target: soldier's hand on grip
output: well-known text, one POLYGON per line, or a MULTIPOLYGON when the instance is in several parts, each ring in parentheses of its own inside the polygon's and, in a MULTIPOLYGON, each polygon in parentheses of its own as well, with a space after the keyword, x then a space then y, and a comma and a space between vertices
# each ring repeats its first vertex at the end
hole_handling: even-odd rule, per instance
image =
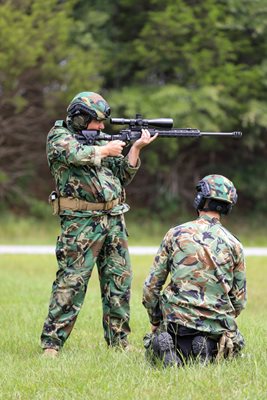
POLYGON ((114 157, 121 155, 123 148, 126 144, 126 143, 120 140, 112 140, 114 141, 110 141, 108 144, 104 145, 101 149, 101 153, 102 157, 112 156, 116 156, 114 157))

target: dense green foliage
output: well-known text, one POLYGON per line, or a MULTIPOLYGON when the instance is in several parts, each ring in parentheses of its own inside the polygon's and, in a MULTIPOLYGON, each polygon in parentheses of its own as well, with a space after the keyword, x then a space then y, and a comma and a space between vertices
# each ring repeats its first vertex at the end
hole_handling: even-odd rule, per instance
POLYGON ((38 0, 5 0, 0 6, 0 26, 2 38, 0 45, 0 106, 3 111, 0 120, 0 197, 14 204, 22 198, 29 203, 29 194, 44 200, 52 184, 45 158, 45 137, 54 120, 65 117, 66 106, 75 93, 82 90, 98 91, 110 102, 113 116, 133 117, 138 111, 148 118, 173 117, 176 127, 191 126, 206 131, 224 131, 243 130, 242 140, 227 139, 159 139, 143 152, 143 168, 128 191, 129 200, 133 199, 136 206, 144 205, 159 212, 167 209, 170 215, 179 204, 182 211, 192 199, 192 190, 195 182, 204 175, 210 173, 224 174, 234 181, 239 190, 241 208, 261 212, 267 211, 266 161, 267 151, 266 129, 267 49, 267 0, 167 0, 163 2, 159 0, 119 0, 115 1, 99 0, 42 1, 38 0))

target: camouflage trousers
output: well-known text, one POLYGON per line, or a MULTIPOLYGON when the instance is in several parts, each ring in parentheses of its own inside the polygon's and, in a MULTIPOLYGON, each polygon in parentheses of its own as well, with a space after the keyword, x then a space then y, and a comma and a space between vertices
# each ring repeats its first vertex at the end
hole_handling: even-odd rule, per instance
POLYGON ((48 315, 45 321, 41 337, 41 344, 43 348, 61 349, 71 332, 83 303, 94 265, 96 263, 98 270, 102 300, 104 337, 108 345, 115 346, 127 342, 127 336, 130 332, 129 321, 130 308, 129 306, 132 275, 127 240, 127 233, 123 215, 114 216, 104 215, 105 216, 89 217, 84 218, 67 216, 61 216, 61 236, 57 239, 56 254, 58 265, 58 269, 54 283, 53 283, 48 315))

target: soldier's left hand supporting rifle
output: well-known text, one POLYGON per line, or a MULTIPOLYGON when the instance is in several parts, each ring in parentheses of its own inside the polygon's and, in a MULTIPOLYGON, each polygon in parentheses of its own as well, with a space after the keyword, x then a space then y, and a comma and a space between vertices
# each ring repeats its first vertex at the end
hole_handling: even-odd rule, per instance
POLYGON ((173 128, 173 120, 170 118, 148 119, 143 119, 141 114, 136 114, 136 119, 110 118, 110 123, 117 125, 128 125, 128 129, 123 129, 117 134, 106 134, 98 130, 84 130, 80 133, 75 135, 78 141, 83 144, 92 145, 98 140, 103 140, 107 141, 116 140, 120 140, 129 143, 136 141, 141 137, 142 129, 148 129, 152 137, 158 132, 158 137, 165 137, 169 138, 180 137, 191 137, 214 136, 226 136, 236 138, 242 137, 242 132, 238 131, 230 132, 202 132, 198 129, 192 128, 173 128))

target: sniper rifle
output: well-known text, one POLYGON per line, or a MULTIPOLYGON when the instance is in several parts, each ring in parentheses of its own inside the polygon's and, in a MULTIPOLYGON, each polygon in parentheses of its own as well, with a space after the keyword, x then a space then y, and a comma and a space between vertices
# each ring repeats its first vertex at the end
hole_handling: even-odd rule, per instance
POLYGON ((237 131, 233 132, 202 132, 198 129, 192 128, 173 128, 173 120, 169 118, 149 119, 143 119, 141 114, 136 114, 136 119, 110 118, 110 123, 116 125, 128 125, 128 129, 122 129, 119 133, 113 134, 108 134, 104 133, 99 130, 82 130, 78 135, 77 133, 76 138, 81 144, 92 145, 99 140, 109 141, 114 140, 120 140, 129 143, 138 140, 141 136, 142 129, 148 129, 152 137, 158 132, 158 137, 165 137, 169 138, 180 137, 224 136, 236 138, 242 137, 242 132, 237 131))

